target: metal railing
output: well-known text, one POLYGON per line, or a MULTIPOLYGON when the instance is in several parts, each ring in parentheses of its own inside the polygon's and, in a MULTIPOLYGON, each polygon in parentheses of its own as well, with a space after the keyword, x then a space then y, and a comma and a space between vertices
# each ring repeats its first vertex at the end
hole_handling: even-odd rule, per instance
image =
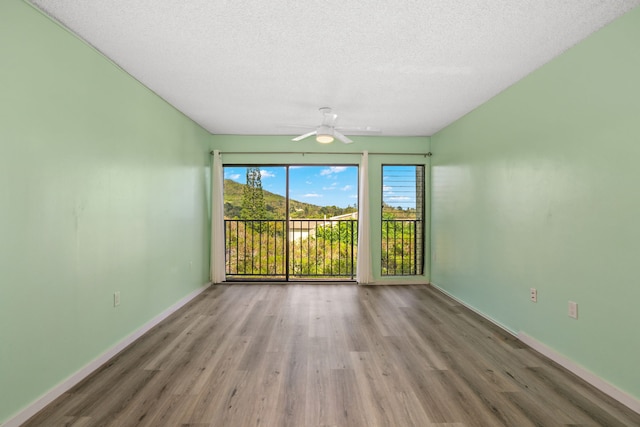
POLYGON ((286 278, 287 273, 287 254, 286 220, 225 220, 225 259, 226 277, 256 277, 286 278))
MULTIPOLYGON (((294 279, 354 279, 356 270, 357 250, 357 220, 307 219, 276 220, 227 220, 225 222, 226 276, 230 279, 241 279, 246 278, 283 280, 294 279)), ((410 220, 382 220, 382 275, 409 275, 422 274, 422 221, 410 220)))
POLYGON ((353 279, 355 274, 357 247, 357 220, 290 220, 290 275, 294 277, 303 277, 312 278, 317 277, 344 278, 353 279))
POLYGON ((355 275, 357 236, 357 220, 292 219, 288 221, 284 220, 225 220, 226 275, 230 278, 265 278, 278 279, 301 278, 314 278, 353 279, 355 275))
POLYGON ((414 219, 382 219, 382 254, 381 275, 386 276, 409 275, 420 275, 423 271, 423 221, 414 219))

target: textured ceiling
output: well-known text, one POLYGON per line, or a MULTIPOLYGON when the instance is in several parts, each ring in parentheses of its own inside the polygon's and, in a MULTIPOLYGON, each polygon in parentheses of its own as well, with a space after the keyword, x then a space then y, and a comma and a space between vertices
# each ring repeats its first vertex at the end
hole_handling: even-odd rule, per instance
POLYGON ((640 4, 640 0, 359 0, 250 0, 32 0, 33 4, 71 30, 178 109, 214 134, 299 134, 305 130, 283 126, 289 124, 318 125, 322 118, 317 108, 330 105, 339 116, 338 126, 370 126, 382 129, 382 135, 432 135, 609 22, 640 4))

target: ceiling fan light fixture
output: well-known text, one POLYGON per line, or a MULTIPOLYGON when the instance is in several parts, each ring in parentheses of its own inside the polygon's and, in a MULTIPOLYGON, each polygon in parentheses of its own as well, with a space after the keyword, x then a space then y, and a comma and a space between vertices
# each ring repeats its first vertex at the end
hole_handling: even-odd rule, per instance
POLYGON ((326 134, 318 134, 316 138, 316 141, 319 143, 328 144, 333 142, 334 141, 334 137, 332 135, 326 134))
POLYGON ((331 143, 334 141, 333 130, 331 127, 323 124, 317 129, 316 136, 316 142, 326 144, 331 143))

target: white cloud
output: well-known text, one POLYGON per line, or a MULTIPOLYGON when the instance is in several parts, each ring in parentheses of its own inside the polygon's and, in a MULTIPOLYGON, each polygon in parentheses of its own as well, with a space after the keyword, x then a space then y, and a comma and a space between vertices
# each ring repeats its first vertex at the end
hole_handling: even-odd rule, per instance
POLYGON ((322 197, 322 195, 315 193, 308 193, 304 195, 301 197, 310 198, 315 198, 322 197))
POLYGON ((348 168, 345 166, 332 166, 330 167, 322 170, 320 173, 321 176, 328 176, 337 173, 343 172, 348 168))
POLYGON ((260 173, 262 178, 266 178, 275 177, 275 174, 269 171, 265 170, 260 170, 260 173))
POLYGON ((314 184, 313 183, 313 182, 308 180, 304 182, 308 185, 314 184))
POLYGON ((385 192, 391 194, 392 194, 393 187, 389 186, 383 186, 383 192, 385 192))
POLYGON ((338 182, 332 182, 329 187, 324 187, 321 189, 326 190, 333 190, 337 189, 338 182))
POLYGON ((236 180, 240 179, 241 175, 239 174, 230 174, 226 176, 227 179, 236 180))
POLYGON ((404 196, 393 196, 395 197, 390 197, 385 199, 385 200, 390 201, 405 201, 414 200, 410 197, 404 196))
POLYGON ((358 195, 357 194, 353 194, 348 197, 352 199, 357 199, 358 197, 358 195))
POLYGON ((347 191, 352 189, 353 187, 350 185, 346 185, 340 189, 343 191, 347 191))

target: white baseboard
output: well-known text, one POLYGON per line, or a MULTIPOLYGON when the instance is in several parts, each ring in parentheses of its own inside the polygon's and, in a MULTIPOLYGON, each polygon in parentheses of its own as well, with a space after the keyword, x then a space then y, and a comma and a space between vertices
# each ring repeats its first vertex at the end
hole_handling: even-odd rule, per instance
POLYGON ((411 279, 395 278, 386 279, 373 280, 365 285, 381 285, 385 286, 388 285, 400 285, 398 286, 407 285, 425 285, 429 284, 429 281, 425 279, 411 279))
POLYGON ((493 324, 499 327, 511 335, 517 338, 518 333, 512 330, 506 326, 485 314, 474 307, 468 304, 432 282, 430 284, 431 286, 470 310, 479 315, 493 324))
POLYGON ((640 400, 619 389, 566 357, 556 352, 556 351, 523 332, 519 332, 517 336, 519 340, 576 375, 609 396, 623 404, 635 412, 640 413, 640 400))
POLYGON ((196 297, 212 284, 208 283, 202 287, 192 292, 165 310, 111 348, 76 372, 53 388, 12 417, 3 423, 0 427, 18 427, 58 397, 62 395, 121 351, 151 329, 190 301, 196 297))

